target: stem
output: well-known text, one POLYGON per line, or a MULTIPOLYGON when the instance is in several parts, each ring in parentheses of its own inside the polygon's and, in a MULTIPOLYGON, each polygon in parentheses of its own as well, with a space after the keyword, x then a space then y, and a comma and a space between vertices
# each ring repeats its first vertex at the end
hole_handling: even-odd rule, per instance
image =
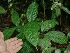
MULTIPOLYGON (((62 18, 61 14, 62 15, 60 12, 60 26, 62 25, 62 19, 61 18, 62 18)), ((61 30, 62 32, 62 28, 61 26, 61 30)))
POLYGON ((54 2, 54 0, 53 0, 53 4, 54 2))
POLYGON ((43 0, 43 4, 44 12, 44 20, 45 18, 45 4, 44 0, 43 0))

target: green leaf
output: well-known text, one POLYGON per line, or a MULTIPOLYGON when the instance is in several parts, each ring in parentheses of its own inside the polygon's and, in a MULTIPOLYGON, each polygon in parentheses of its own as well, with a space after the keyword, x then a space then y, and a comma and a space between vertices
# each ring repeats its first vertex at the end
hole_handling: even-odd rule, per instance
POLYGON ((64 33, 57 31, 51 31, 45 34, 45 38, 49 37, 49 40, 51 40, 55 42, 60 44, 64 44, 67 43, 68 39, 68 37, 66 37, 64 33))
POLYGON ((52 17, 50 17, 54 19, 58 16, 56 16, 56 11, 54 9, 52 12, 52 17))
POLYGON ((38 38, 39 32, 38 31, 40 28, 38 24, 38 22, 31 22, 27 24, 24 26, 24 34, 26 38, 30 43, 36 47, 39 41, 39 36, 38 38))
MULTIPOLYGON (((50 18, 55 18, 59 16, 61 12, 59 7, 58 6, 59 3, 58 2, 54 2, 54 3, 51 7, 52 13, 52 17, 50 18)), ((57 1, 58 0, 56 0, 56 1, 57 1)))
POLYGON ((70 53, 69 49, 68 51, 67 49, 66 51, 63 52, 65 53, 70 53))
POLYGON ((9 29, 5 29, 3 32, 5 36, 4 35, 5 40, 9 39, 12 35, 16 28, 7 28, 9 29))
POLYGON ((55 20, 53 19, 51 20, 47 20, 43 22, 42 21, 41 27, 41 31, 47 31, 52 28, 54 27, 59 23, 55 20))
POLYGON ((13 0, 8 0, 8 3, 12 1, 13 0))
POLYGON ((70 52, 70 43, 69 43, 66 49, 67 50, 69 50, 70 52))
POLYGON ((39 47, 40 45, 43 51, 45 48, 51 47, 51 42, 49 40, 42 38, 44 39, 40 39, 39 43, 39 47))
POLYGON ((70 14, 70 12, 66 7, 62 6, 61 5, 61 9, 63 9, 66 13, 70 14))
POLYGON ((58 3, 59 2, 53 2, 55 3, 51 6, 51 10, 53 10, 57 7, 58 3))
POLYGON ((60 15, 61 11, 59 7, 57 6, 52 12, 52 17, 50 18, 56 18, 60 15))
POLYGON ((11 12, 11 19, 14 25, 15 24, 17 26, 18 26, 21 20, 21 18, 19 18, 19 14, 13 9, 11 12))
POLYGON ((19 33, 19 34, 15 36, 18 37, 16 38, 23 39, 24 41, 25 37, 23 33, 19 33))
POLYGON ((49 0, 52 1, 54 0, 49 0))
POLYGON ((52 12, 52 18, 56 18, 60 15, 61 11, 59 7, 58 6, 55 8, 54 9, 52 12))
POLYGON ((70 40, 70 31, 67 35, 67 36, 70 40))
POLYGON ((6 12, 4 8, 0 6, 0 14, 5 13, 6 12))
POLYGON ((56 53, 61 53, 61 50, 60 49, 56 49, 55 52, 56 53))
POLYGON ((41 52, 44 53, 50 53, 55 49, 52 47, 48 47, 50 48, 46 48, 41 52))
POLYGON ((34 51, 32 47, 31 44, 28 44, 30 43, 25 41, 25 43, 23 39, 23 43, 22 48, 18 53, 28 53, 35 52, 35 49, 34 51))
POLYGON ((26 15, 29 22, 34 21, 37 16, 38 12, 38 4, 35 2, 34 2, 30 4, 27 10, 26 15))
POLYGON ((51 43, 48 38, 42 38, 44 39, 40 39, 39 44, 40 47, 41 45, 42 53, 51 53, 54 49, 55 48, 51 47, 51 43))
POLYGON ((65 51, 63 52, 66 53, 70 53, 70 45, 69 43, 65 51))
POLYGON ((60 0, 55 0, 55 2, 58 2, 60 0))
POLYGON ((58 6, 55 8, 56 14, 57 18, 59 16, 61 12, 59 7, 58 6))
POLYGON ((19 32, 23 33, 24 29, 24 26, 17 26, 16 30, 19 32))

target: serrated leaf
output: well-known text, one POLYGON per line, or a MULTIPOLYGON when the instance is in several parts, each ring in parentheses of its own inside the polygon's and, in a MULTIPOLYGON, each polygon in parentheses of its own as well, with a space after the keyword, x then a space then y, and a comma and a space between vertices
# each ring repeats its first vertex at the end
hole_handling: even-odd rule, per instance
POLYGON ((5 29, 3 32, 5 36, 4 37, 5 40, 9 39, 12 35, 16 28, 7 28, 9 29, 5 29))
POLYGON ((5 13, 6 12, 4 8, 0 6, 0 14, 5 13))
POLYGON ((19 18, 19 14, 13 9, 11 12, 11 19, 14 25, 18 26, 21 20, 21 18, 19 18))
POLYGON ((52 28, 54 27, 59 23, 55 20, 53 19, 51 20, 47 20, 43 22, 42 21, 41 27, 41 31, 47 31, 52 28))
POLYGON ((39 41, 39 36, 38 38, 39 32, 38 31, 40 28, 37 22, 31 22, 27 24, 24 26, 24 34, 26 38, 30 43, 36 47, 39 41))
POLYGON ((65 35, 64 33, 57 31, 51 31, 45 34, 45 38, 48 37, 49 37, 49 40, 51 40, 55 42, 60 44, 64 44, 67 43, 68 39, 65 35))
POLYGON ((62 6, 61 5, 61 9, 63 9, 66 13, 70 14, 70 12, 66 7, 62 6))
POLYGON ((61 53, 61 50, 60 49, 56 49, 55 52, 56 53, 61 53))
POLYGON ((37 16, 38 12, 38 4, 35 2, 34 2, 30 4, 27 10, 26 15, 29 22, 34 21, 37 16))

